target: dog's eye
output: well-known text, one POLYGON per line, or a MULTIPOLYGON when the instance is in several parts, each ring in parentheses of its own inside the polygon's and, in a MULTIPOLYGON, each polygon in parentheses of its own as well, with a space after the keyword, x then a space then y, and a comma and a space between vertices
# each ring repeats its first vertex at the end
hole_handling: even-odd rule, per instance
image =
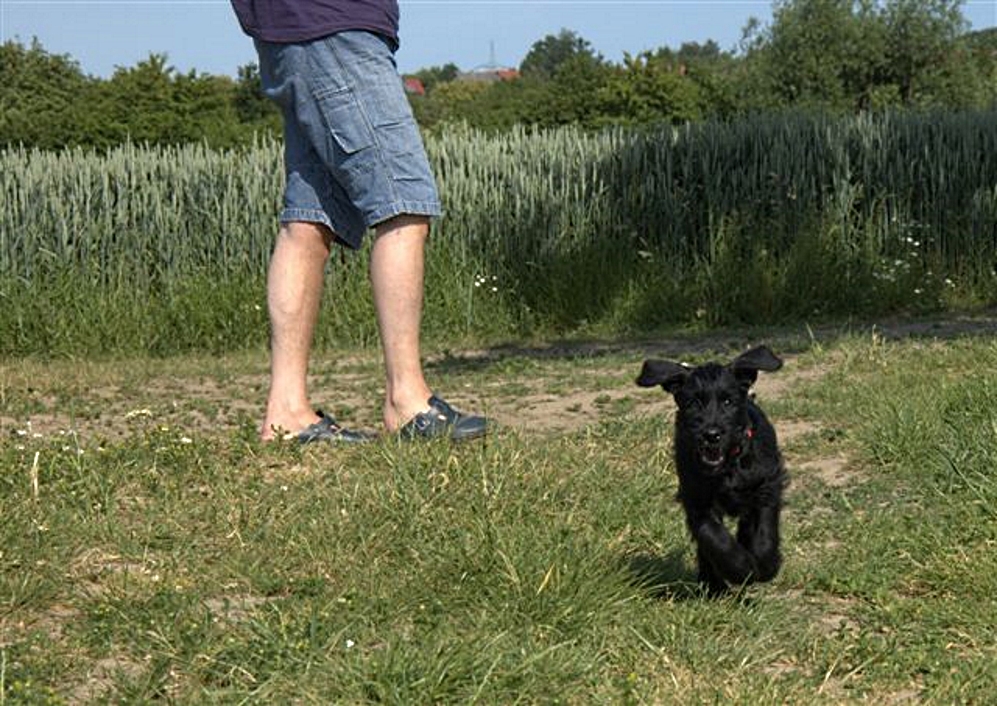
POLYGON ((730 407, 733 403, 733 398, 726 396, 725 396, 721 398, 721 404, 725 407, 730 407))

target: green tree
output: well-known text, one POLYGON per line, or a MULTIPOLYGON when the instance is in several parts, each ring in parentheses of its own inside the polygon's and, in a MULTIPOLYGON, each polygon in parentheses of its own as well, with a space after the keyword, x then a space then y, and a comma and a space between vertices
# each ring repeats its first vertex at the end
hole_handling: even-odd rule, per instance
POLYGON ((244 135, 251 133, 252 127, 245 131, 239 119, 236 102, 237 83, 229 76, 217 76, 191 72, 175 76, 173 83, 173 103, 182 127, 180 131, 181 141, 203 141, 214 147, 233 147, 244 141, 244 135))
POLYGON ((117 144, 126 140, 156 144, 177 144, 202 141, 214 147, 230 147, 249 142, 254 132, 275 130, 280 117, 267 109, 261 98, 248 98, 253 78, 251 69, 241 70, 239 83, 228 77, 190 72, 181 74, 168 64, 166 55, 153 54, 133 67, 117 69, 110 79, 99 84, 93 112, 96 119, 88 121, 92 144, 103 146, 117 144))
POLYGON ((595 123, 597 107, 596 97, 611 72, 610 66, 592 50, 588 42, 569 30, 563 30, 558 36, 550 35, 535 43, 520 67, 521 78, 487 83, 456 81, 474 84, 476 88, 450 89, 450 84, 445 84, 432 93, 429 102, 438 105, 434 117, 438 120, 460 120, 482 129, 499 130, 518 124, 547 127, 573 123, 588 125, 595 123), (440 98, 445 99, 446 107, 441 106, 440 98), (442 96, 435 95, 445 88, 442 96))
POLYGON ((981 87, 980 88, 979 104, 985 106, 997 105, 997 28, 988 29, 969 33, 964 38, 965 47, 978 70, 981 87))
POLYGON ((604 123, 629 124, 642 124, 658 122, 679 123, 702 119, 705 115, 705 103, 700 87, 690 79, 684 76, 677 66, 645 52, 637 57, 626 56, 623 65, 614 71, 597 96, 600 120, 604 123))
POLYGON ((526 79, 515 83, 520 87, 529 87, 531 82, 535 84, 531 90, 524 92, 523 109, 529 123, 545 127, 574 124, 592 127, 602 123, 599 113, 598 95, 613 75, 613 68, 599 57, 591 54, 580 53, 561 63, 550 80, 526 79))
POLYGON ((460 81, 451 81, 439 85, 421 101, 412 101, 416 117, 421 126, 432 128, 441 123, 465 121, 475 125, 473 118, 480 96, 490 88, 484 82, 460 81))
POLYGON ((549 35, 534 43, 519 67, 520 73, 525 77, 550 79, 554 77, 560 66, 573 59, 580 56, 586 56, 599 62, 603 61, 601 56, 595 53, 589 42, 571 30, 562 29, 558 35, 549 35))
POLYGON ((419 79, 427 92, 431 92, 435 86, 455 80, 460 72, 456 64, 452 63, 448 63, 444 65, 426 68, 421 69, 410 75, 419 79))
POLYGON ((154 143, 175 143, 187 141, 189 136, 174 99, 174 83, 175 69, 167 63, 167 57, 162 54, 150 54, 148 58, 131 67, 118 67, 110 79, 101 84, 97 105, 102 124, 96 128, 97 144, 116 144, 126 140, 154 143))
POLYGON ((168 64, 165 56, 153 54, 133 67, 119 67, 109 80, 86 77, 70 57, 50 54, 35 40, 29 48, 11 40, 0 45, 0 144, 23 144, 30 147, 57 148, 80 145, 106 148, 127 140, 163 144, 203 141, 214 147, 229 147, 249 143, 257 133, 277 133, 280 128, 280 114, 262 94, 258 71, 251 65, 240 69, 238 79, 194 72, 180 74, 168 64))
POLYGON ((262 126, 275 131, 279 130, 280 124, 280 113, 276 105, 264 95, 258 66, 254 63, 237 67, 237 78, 233 97, 233 101, 236 114, 240 122, 245 124, 262 126))
POLYGON ((78 123, 93 81, 84 75, 76 62, 66 55, 54 55, 47 53, 35 38, 29 48, 14 41, 7 41, 0 45, 0 144, 21 144, 46 148, 55 148, 76 144, 78 140, 78 123))
POLYGON ((753 96, 745 100, 750 104, 809 107, 844 111, 880 107, 930 105, 956 107, 978 105, 988 93, 982 67, 964 40, 966 24, 961 11, 961 0, 775 0, 772 25, 763 29, 755 22, 746 30, 744 82, 753 96))
MULTIPOLYGON (((925 103, 952 104, 959 89, 943 77, 952 75, 953 59, 964 49, 959 39, 969 27, 961 12, 962 0, 892 0, 882 9, 881 18, 885 31, 885 49, 884 64, 887 69, 887 81, 898 89, 900 100, 906 105, 925 103)), ((959 70, 967 80, 974 67, 962 65, 959 70)))
POLYGON ((698 88, 704 114, 713 117, 728 118, 739 112, 739 108, 734 80, 738 60, 732 53, 723 51, 715 41, 709 40, 704 43, 692 42, 683 43, 677 51, 667 48, 660 48, 650 55, 653 61, 662 63, 680 75, 693 82, 698 88))
POLYGON ((874 75, 881 69, 884 52, 881 34, 873 21, 873 6, 867 2, 856 3, 851 0, 776 0, 773 11, 773 24, 754 48, 770 91, 778 104, 844 110, 852 109, 874 75))

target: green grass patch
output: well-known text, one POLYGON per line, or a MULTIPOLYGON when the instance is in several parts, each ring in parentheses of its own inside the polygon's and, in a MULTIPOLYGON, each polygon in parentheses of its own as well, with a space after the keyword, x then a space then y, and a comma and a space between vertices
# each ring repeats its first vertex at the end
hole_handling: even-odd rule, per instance
MULTIPOLYGON (((479 358, 443 357, 427 366, 441 390, 478 390, 474 405, 506 423, 485 443, 403 445, 387 439, 362 449, 304 449, 255 441, 266 362, 256 355, 166 360, 65 364, 8 361, 0 372, 0 515, 0 682, 3 701, 37 703, 170 700, 181 703, 230 702, 830 703, 915 699, 930 703, 987 702, 997 685, 994 597, 997 592, 994 456, 997 349, 989 338, 896 341, 848 336, 827 343, 786 343, 787 364, 758 395, 782 434, 792 481, 784 523, 786 567, 775 582, 720 601, 702 597, 695 586, 691 546, 677 503, 670 453, 671 411, 661 391, 635 389, 632 380, 644 355, 640 346, 542 356, 526 350, 479 358), (554 425, 538 426, 502 391, 511 385, 542 396, 567 396, 566 379, 586 413, 561 410, 554 425)), ((377 363, 365 354, 339 353, 316 362, 315 378, 340 387, 359 421, 376 422, 377 363)), ((729 347, 705 343, 686 358, 726 357, 729 347)))

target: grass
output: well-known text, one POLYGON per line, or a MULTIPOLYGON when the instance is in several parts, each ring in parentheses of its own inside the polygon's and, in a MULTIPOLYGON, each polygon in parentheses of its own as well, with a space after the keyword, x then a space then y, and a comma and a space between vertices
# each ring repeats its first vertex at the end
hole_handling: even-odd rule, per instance
MULTIPOLYGON (((254 439, 267 362, 258 355, 76 363, 7 361, 0 372, 0 701, 14 703, 169 700, 181 703, 256 702, 698 703, 987 702, 997 686, 997 551, 997 484, 994 480, 997 348, 988 337, 886 339, 879 335, 801 336, 791 332, 766 339, 789 358, 785 370, 760 380, 758 394, 780 432, 792 479, 784 523, 786 567, 775 582, 724 600, 706 600, 695 590, 689 541, 677 505, 669 451, 670 407, 662 392, 635 389, 631 381, 647 351, 680 350, 686 360, 727 355, 746 340, 742 334, 661 344, 597 345, 438 356, 427 365, 434 382, 463 406, 486 410, 505 425, 486 444, 404 446, 387 440, 364 449, 304 449, 261 445, 254 439)), ((337 352, 315 362, 314 381, 365 427, 377 423, 378 362, 367 353, 337 352)))
MULTIPOLYGON (((905 113, 845 118, 802 114, 758 115, 731 122, 592 132, 571 128, 489 134, 455 127, 425 140, 446 214, 435 222, 427 258, 426 339, 464 346, 575 335, 612 338, 653 333, 675 326, 710 328, 908 313, 981 311, 997 302, 994 235, 997 218, 997 120, 992 111, 905 113)), ((266 346, 265 277, 281 198, 281 144, 267 139, 240 150, 213 150, 201 145, 146 147, 128 144, 107 151, 0 149, 0 355, 94 356, 228 352, 266 346)), ((363 348, 377 341, 364 250, 329 266, 327 307, 315 333, 322 344, 363 348)))

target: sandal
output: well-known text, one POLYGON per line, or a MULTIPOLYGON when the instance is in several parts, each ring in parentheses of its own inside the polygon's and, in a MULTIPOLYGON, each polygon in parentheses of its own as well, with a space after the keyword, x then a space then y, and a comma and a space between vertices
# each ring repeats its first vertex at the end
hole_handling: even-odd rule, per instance
POLYGON ((464 441, 481 437, 488 432, 489 421, 484 417, 460 413, 438 396, 432 395, 428 402, 430 409, 417 414, 398 431, 399 437, 404 440, 429 439, 447 436, 454 441, 464 441))
POLYGON ((297 441, 302 445, 321 442, 339 444, 339 443, 352 444, 372 441, 374 437, 368 433, 351 430, 341 426, 330 416, 319 410, 315 411, 321 419, 310 425, 296 435, 297 441))

